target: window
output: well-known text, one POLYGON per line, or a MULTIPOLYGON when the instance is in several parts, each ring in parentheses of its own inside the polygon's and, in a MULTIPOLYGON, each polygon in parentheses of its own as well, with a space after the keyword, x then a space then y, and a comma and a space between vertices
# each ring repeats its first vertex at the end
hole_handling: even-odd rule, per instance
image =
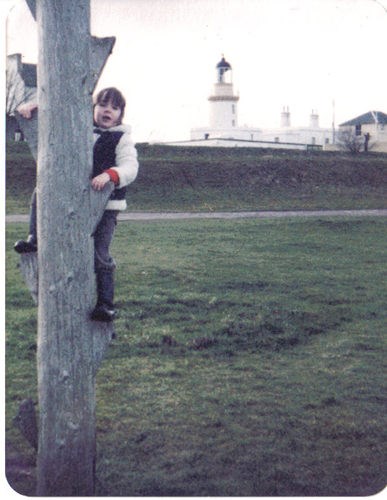
POLYGON ((232 114, 235 114, 235 106, 236 105, 232 104, 232 114))
POLYGON ((232 120, 232 127, 235 127, 235 120, 232 120))
POLYGON ((329 144, 329 138, 325 138, 325 144, 329 144))
POLYGON ((277 144, 278 143, 281 141, 279 141, 279 137, 275 137, 274 140, 277 144))
POLYGON ((357 124, 355 127, 355 134, 356 136, 360 136, 361 134, 361 124, 357 124))

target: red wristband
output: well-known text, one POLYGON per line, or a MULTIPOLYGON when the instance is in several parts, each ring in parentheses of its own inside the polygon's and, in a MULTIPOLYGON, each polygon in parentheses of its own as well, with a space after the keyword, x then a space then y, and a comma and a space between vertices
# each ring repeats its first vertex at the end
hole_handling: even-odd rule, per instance
POLYGON ((120 184, 119 183, 119 176, 116 170, 112 169, 109 169, 105 171, 109 176, 111 181, 116 185, 120 184))

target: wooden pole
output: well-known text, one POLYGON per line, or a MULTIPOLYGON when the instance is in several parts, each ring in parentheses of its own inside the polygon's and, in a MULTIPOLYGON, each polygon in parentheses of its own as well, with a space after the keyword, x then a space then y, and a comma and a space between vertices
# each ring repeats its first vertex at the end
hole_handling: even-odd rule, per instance
POLYGON ((91 60, 91 38, 89 32, 90 10, 89 0, 37 0, 36 7, 39 45, 38 82, 39 119, 38 124, 38 166, 37 185, 39 296, 38 325, 38 352, 39 436, 37 470, 37 496, 89 496, 94 494, 95 434, 95 372, 110 339, 111 330, 103 324, 89 321, 89 315, 94 303, 93 240, 90 234, 103 212, 103 203, 95 204, 96 194, 90 189, 90 177, 92 162, 92 106, 91 95, 94 84, 91 60))

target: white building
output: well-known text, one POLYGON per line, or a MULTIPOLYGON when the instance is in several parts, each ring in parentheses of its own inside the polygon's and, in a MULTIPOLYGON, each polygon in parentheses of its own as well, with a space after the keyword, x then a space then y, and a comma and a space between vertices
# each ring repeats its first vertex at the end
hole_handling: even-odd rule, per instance
POLYGON ((387 114, 379 111, 370 111, 339 125, 339 138, 348 135, 355 138, 365 147, 366 143, 369 149, 376 152, 387 152, 387 114))
POLYGON ((212 93, 209 97, 209 122, 208 126, 191 129, 191 145, 214 146, 218 145, 229 146, 268 147, 303 149, 314 148, 319 149, 333 142, 334 129, 320 128, 319 123, 319 117, 316 110, 312 110, 308 125, 304 127, 292 127, 289 108, 283 108, 280 118, 279 128, 268 129, 245 127, 238 127, 238 106, 239 96, 234 93, 232 77, 232 67, 223 56, 221 60, 216 66, 216 79, 212 93))

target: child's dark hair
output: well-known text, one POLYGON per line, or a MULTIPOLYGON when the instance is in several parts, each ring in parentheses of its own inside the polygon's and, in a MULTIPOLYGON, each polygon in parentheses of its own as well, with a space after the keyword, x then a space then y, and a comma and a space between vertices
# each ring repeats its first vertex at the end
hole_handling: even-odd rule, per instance
POLYGON ((121 111, 118 125, 122 123, 122 117, 123 119, 126 103, 125 98, 119 90, 114 87, 109 87, 104 89, 103 89, 97 94, 94 105, 99 104, 105 104, 111 102, 113 106, 117 106, 121 111))

